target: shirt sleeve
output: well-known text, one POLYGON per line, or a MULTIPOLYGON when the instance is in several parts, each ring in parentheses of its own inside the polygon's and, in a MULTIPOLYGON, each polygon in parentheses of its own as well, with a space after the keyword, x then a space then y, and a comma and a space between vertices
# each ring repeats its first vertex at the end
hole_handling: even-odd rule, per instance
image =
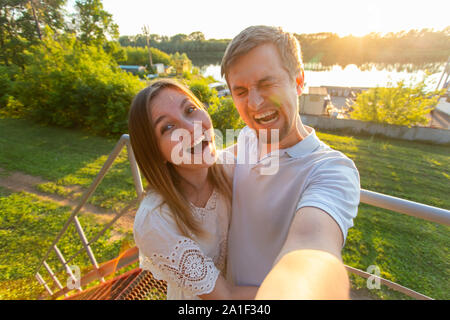
POLYGON ((209 293, 214 289, 217 278, 220 272, 215 266, 213 260, 205 255, 202 251, 197 242, 189 238, 182 236, 177 227, 175 222, 166 211, 163 206, 155 207, 148 205, 148 198, 146 204, 142 203, 136 215, 134 231, 135 242, 139 249, 140 258, 140 267, 151 272, 156 279, 165 281, 176 286, 192 295, 200 295, 209 293))
POLYGON ((360 198, 360 185, 359 174, 352 160, 343 155, 329 160, 318 168, 312 175, 301 197, 297 206, 296 211, 303 207, 315 207, 324 211, 334 219, 342 231, 344 242, 345 243, 348 231, 353 225, 353 219, 356 217, 360 198))

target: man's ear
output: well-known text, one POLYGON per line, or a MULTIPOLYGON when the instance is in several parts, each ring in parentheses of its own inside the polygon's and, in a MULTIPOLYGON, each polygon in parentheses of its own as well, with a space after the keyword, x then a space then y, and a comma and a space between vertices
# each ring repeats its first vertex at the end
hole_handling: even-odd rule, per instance
POLYGON ((302 68, 301 70, 296 78, 297 92, 298 95, 300 96, 302 94, 304 86, 304 71, 302 68))

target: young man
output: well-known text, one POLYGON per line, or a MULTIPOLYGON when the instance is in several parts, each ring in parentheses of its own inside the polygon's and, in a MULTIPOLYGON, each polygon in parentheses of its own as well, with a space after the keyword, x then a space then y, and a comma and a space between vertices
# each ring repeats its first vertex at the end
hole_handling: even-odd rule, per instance
POLYGON ((358 172, 353 162, 341 153, 330 148, 318 139, 313 128, 303 125, 299 116, 298 96, 302 93, 304 78, 300 47, 294 36, 277 28, 265 26, 253 26, 244 30, 231 41, 222 60, 222 75, 226 79, 238 112, 247 125, 241 132, 235 150, 238 160, 234 177, 233 212, 229 236, 228 275, 236 285, 261 286, 256 298, 269 299, 347 299, 349 295, 349 280, 340 254, 348 231, 357 213, 360 189, 358 172), (271 163, 276 163, 276 170, 266 170, 271 163), (253 156, 257 159, 253 162, 245 161, 253 156))

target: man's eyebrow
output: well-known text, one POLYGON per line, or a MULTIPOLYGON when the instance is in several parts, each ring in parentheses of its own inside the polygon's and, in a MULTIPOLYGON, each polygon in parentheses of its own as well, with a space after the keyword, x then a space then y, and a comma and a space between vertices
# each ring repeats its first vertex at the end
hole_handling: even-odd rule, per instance
POLYGON ((232 91, 241 90, 245 90, 246 88, 242 86, 233 86, 232 89, 232 91))
POLYGON ((258 81, 258 85, 259 84, 263 82, 276 80, 275 79, 273 76, 267 76, 263 78, 258 81))
MULTIPOLYGON (((268 75, 270 76, 267 76, 257 81, 258 85, 259 85, 264 82, 270 81, 274 81, 275 79, 275 77, 268 75)), ((246 88, 242 86, 233 86, 232 89, 232 91, 240 90, 241 89, 245 90, 246 88)))

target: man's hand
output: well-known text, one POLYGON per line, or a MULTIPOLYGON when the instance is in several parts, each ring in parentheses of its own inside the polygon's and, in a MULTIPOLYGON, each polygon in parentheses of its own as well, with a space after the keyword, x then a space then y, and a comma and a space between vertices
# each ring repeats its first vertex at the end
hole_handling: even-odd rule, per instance
POLYGON ((280 299, 285 300, 338 300, 349 299, 349 284, 346 270, 342 263, 333 255, 324 251, 301 249, 303 250, 293 251, 285 255, 269 273, 261 285, 255 299, 268 300, 280 299))
POLYGON ((341 261, 341 250, 343 243, 343 235, 336 221, 323 210, 313 207, 305 207, 298 210, 294 217, 285 243, 279 255, 275 261, 274 266, 263 282, 256 297, 258 299, 349 299, 349 281, 345 267, 341 261))

